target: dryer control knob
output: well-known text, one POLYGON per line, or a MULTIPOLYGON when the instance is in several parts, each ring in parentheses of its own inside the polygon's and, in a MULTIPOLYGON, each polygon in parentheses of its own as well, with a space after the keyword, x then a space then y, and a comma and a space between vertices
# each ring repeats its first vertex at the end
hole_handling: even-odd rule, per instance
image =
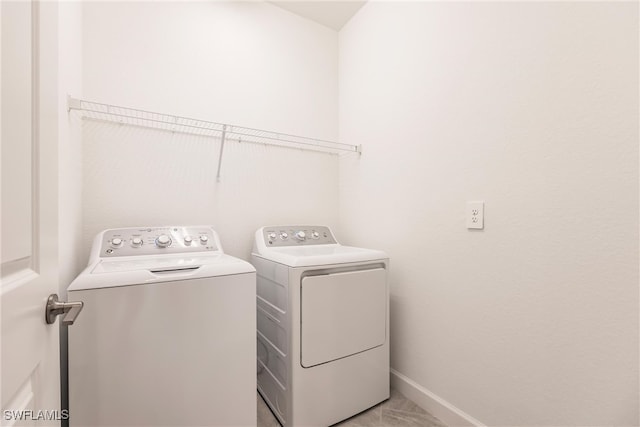
POLYGON ((321 236, 320 235, 317 231, 313 231, 312 233, 312 237, 315 239, 317 239, 321 236))
POLYGON ((289 233, 283 232, 280 233, 280 237, 282 240, 286 240, 289 237, 288 234, 289 233))
POLYGON ((184 236, 184 243, 186 246, 190 246, 192 243, 192 238, 189 236, 184 236))
POLYGON ((201 244, 206 244, 208 241, 208 236, 206 235, 202 235, 201 234, 200 239, 201 244))
POLYGON ((268 235, 269 239, 270 240, 275 240, 277 236, 276 233, 271 233, 268 235))
POLYGON ((301 241, 304 241, 306 238, 306 233, 303 231, 297 231, 295 234, 295 238, 301 241))
POLYGON ((170 245, 172 241, 170 237, 166 235, 163 234, 156 238, 155 242, 158 247, 164 248, 170 245))
POLYGON ((131 241, 131 246, 134 247, 139 247, 142 245, 143 241, 142 239, 138 237, 133 237, 131 241))
POLYGON ((121 238, 113 238, 111 241, 111 243, 112 247, 116 248, 121 247, 123 242, 121 238))

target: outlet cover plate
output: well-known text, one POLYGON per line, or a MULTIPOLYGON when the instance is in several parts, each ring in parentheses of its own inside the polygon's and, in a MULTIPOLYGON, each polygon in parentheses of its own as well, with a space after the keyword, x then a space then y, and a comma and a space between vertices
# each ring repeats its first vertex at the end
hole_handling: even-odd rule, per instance
POLYGON ((484 201, 468 201, 466 209, 466 224, 468 229, 484 229, 484 201))

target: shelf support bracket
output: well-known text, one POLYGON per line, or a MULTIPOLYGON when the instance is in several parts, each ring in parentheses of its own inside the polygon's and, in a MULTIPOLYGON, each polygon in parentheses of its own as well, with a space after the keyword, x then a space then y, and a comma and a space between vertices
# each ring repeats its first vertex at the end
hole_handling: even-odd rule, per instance
POLYGON ((217 181, 218 182, 220 182, 221 174, 221 168, 223 152, 226 138, 226 134, 227 126, 226 124, 222 126, 221 143, 218 162, 217 177, 216 175, 217 181))
POLYGON ((70 112, 73 109, 77 110, 81 110, 81 100, 73 98, 69 95, 67 97, 67 104, 68 110, 66 111, 70 112))

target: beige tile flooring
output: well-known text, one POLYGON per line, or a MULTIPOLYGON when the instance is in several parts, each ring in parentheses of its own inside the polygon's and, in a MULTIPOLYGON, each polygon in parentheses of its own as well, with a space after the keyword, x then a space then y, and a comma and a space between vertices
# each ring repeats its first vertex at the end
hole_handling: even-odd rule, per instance
MULTIPOLYGON (((390 399, 379 404, 334 426, 338 427, 445 427, 445 424, 435 417, 421 408, 398 392, 392 389, 390 399)), ((257 395, 258 405, 258 427, 279 427, 279 424, 259 394, 257 395)))

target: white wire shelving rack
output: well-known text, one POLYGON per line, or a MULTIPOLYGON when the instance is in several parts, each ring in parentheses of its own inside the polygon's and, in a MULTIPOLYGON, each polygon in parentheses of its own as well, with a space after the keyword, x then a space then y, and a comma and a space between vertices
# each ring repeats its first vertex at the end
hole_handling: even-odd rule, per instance
POLYGON ((151 128, 171 132, 191 134, 216 138, 221 140, 218 162, 217 179, 220 180, 220 176, 224 146, 227 141, 245 142, 322 152, 332 154, 355 153, 361 154, 362 150, 361 145, 352 145, 330 141, 234 125, 196 119, 107 104, 73 98, 68 96, 68 111, 75 110, 81 112, 84 118, 101 121, 113 122, 126 125, 151 128))

